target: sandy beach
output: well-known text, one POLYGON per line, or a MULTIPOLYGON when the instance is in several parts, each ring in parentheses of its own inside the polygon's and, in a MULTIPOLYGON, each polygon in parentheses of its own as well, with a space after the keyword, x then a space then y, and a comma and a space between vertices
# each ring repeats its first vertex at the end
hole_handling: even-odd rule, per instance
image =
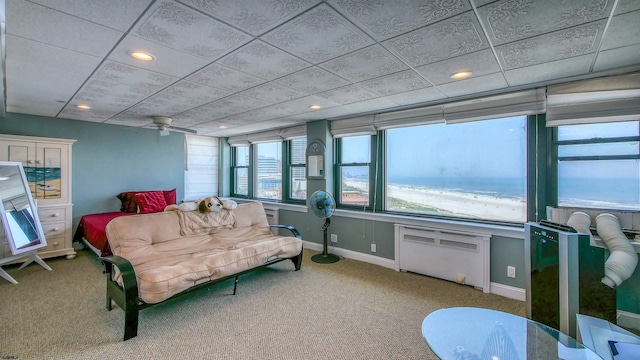
MULTIPOLYGON (((513 199, 451 191, 439 190, 408 186, 390 185, 387 190, 387 197, 399 199, 404 201, 437 209, 444 214, 485 219, 520 222, 525 222, 526 205, 524 201, 513 199)), ((366 189, 366 184, 362 182, 347 180, 345 184, 362 189, 366 189)))
POLYGON ((29 182, 29 186, 32 193, 32 197, 35 199, 56 199, 61 197, 61 179, 56 179, 38 182, 38 184, 46 185, 48 187, 37 187, 36 183, 32 182, 29 182))

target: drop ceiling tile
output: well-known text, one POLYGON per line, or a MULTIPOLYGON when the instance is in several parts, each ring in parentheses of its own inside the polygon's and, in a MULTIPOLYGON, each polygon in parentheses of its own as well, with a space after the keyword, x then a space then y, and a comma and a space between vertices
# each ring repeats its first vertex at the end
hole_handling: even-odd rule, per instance
POLYGON ((500 67, 495 58, 494 53, 489 49, 488 49, 434 63, 416 68, 415 70, 421 74, 434 84, 437 85, 457 81, 449 77, 458 71, 469 71, 476 77, 501 71, 500 67))
POLYGON ((32 115, 54 117, 58 114, 63 107, 65 103, 52 103, 50 102, 44 103, 40 100, 34 101, 29 100, 28 97, 20 97, 7 103, 7 107, 6 111, 14 113, 18 113, 32 115))
POLYGON ((218 64, 212 63, 205 68, 187 77, 187 79, 196 82, 221 89, 231 93, 236 92, 259 85, 266 82, 267 80, 218 64))
POLYGON ((270 102, 271 103, 278 103, 291 100, 305 96, 306 94, 272 82, 269 82, 242 92, 241 94, 270 102))
POLYGON ((337 116, 351 115, 355 114, 364 113, 369 113, 394 108, 398 106, 397 104, 387 98, 375 98, 356 102, 349 104, 349 107, 337 107, 329 109, 328 110, 344 111, 346 113, 337 116))
POLYGON ((62 1, 40 0, 29 0, 33 2, 83 19, 124 32, 128 31, 133 24, 151 2, 153 0, 111 0, 107 1, 101 0, 66 0, 62 1))
POLYGON ((323 69, 316 67, 311 67, 275 80, 275 82, 306 93, 311 94, 344 86, 349 85, 350 82, 335 75, 323 69))
POLYGON ((431 84, 412 70, 407 70, 401 72, 377 78, 359 83, 362 86, 380 95, 385 96, 396 94, 419 89, 431 86, 431 84))
POLYGON ((344 87, 327 91, 317 94, 319 96, 342 105, 363 101, 378 97, 379 96, 357 85, 350 85, 344 87))
POLYGON ((252 37, 221 22, 188 7, 169 0, 157 1, 153 6, 137 24, 131 33, 135 35, 149 40, 205 59, 214 60, 242 45, 250 41, 252 37))
POLYGON ((636 0, 619 0, 618 3, 615 13, 617 15, 627 12, 631 11, 640 10, 640 3, 636 0))
POLYGON ((297 109, 301 112, 312 112, 316 111, 309 108, 309 106, 314 105, 320 105, 324 109, 333 107, 339 105, 339 104, 326 98, 314 95, 310 95, 305 97, 281 103, 283 105, 292 108, 297 109))
POLYGON ((439 85, 438 89, 444 93, 447 97, 454 97, 490 91, 509 87, 502 73, 496 73, 487 75, 460 80, 454 83, 450 83, 439 85))
POLYGON ((271 80, 305 68, 312 65, 270 45, 258 40, 256 40, 219 60, 218 63, 268 80, 271 80))
POLYGON ((606 21, 602 20, 584 25, 562 30, 539 36, 496 47, 496 51, 505 71, 578 56, 595 52, 606 21))
POLYGON ((150 41, 132 35, 128 35, 116 46, 107 59, 125 64, 164 74, 182 78, 207 65, 210 61, 150 41), (146 62, 135 59, 128 54, 133 50, 142 51, 152 54, 155 58, 153 61, 146 62))
POLYGON ((147 126, 152 124, 152 120, 148 118, 145 118, 134 115, 120 115, 122 116, 115 117, 107 120, 105 123, 115 125, 121 125, 139 127, 147 126))
POLYGON ((412 66, 424 65, 481 50, 487 48, 489 44, 484 35, 481 26, 472 12, 468 12, 408 33, 386 41, 381 44, 393 53, 401 57, 412 66))
POLYGON ((551 62, 505 71, 505 76, 510 86, 515 86, 529 84, 533 84, 545 81, 565 78, 587 73, 593 59, 593 55, 585 55, 574 57, 551 62))
POLYGON ((373 40, 326 4, 321 4, 261 37, 261 39, 301 58, 309 62, 316 64, 372 44, 373 40))
POLYGON ((638 11, 630 12, 620 15, 618 15, 613 17, 602 42, 601 50, 606 50, 640 43, 640 10, 638 11))
POLYGON ((378 40, 383 40, 450 17, 472 9, 467 0, 440 0, 420 1, 410 0, 376 1, 330 0, 329 2, 348 18, 355 22, 369 34, 378 40))
POLYGON ((174 82, 179 79, 174 77, 132 66, 112 61, 107 60, 98 68, 92 77, 93 80, 102 80, 114 83, 121 84, 133 85, 142 89, 149 89, 144 93, 148 95, 151 93, 159 90, 174 82))
POLYGON ((638 65, 638 60, 640 57, 640 44, 603 51, 600 51, 596 60, 593 71, 602 71, 610 69, 638 65))
POLYGON ((401 71, 407 69, 407 66, 380 45, 374 45, 331 60, 319 65, 322 68, 342 77, 354 82, 358 82, 401 71))
POLYGON ((425 103, 431 102, 447 98, 437 87, 429 87, 426 88, 415 90, 388 96, 385 98, 399 105, 405 106, 409 105, 425 103))
POLYGON ((29 2, 21 0, 6 1, 6 13, 11 14, 6 23, 6 35, 12 35, 95 56, 105 56, 120 39, 123 33, 101 25, 66 14, 29 2))
POLYGON ((206 1, 198 0, 179 0, 183 3, 243 30, 255 36, 258 36, 284 22, 318 4, 321 0, 272 1, 256 0, 245 1, 229 0, 206 1))
POLYGON ((91 110, 85 110, 79 109, 72 105, 67 105, 61 112, 58 117, 70 119, 81 120, 95 122, 103 122, 116 114, 117 112, 96 108, 92 108, 91 110))
POLYGON ((601 19, 605 19, 612 9, 613 1, 599 0, 568 1, 544 0, 528 1, 524 0, 506 0, 492 3, 478 8, 478 13, 485 26, 494 46, 578 25, 601 19))

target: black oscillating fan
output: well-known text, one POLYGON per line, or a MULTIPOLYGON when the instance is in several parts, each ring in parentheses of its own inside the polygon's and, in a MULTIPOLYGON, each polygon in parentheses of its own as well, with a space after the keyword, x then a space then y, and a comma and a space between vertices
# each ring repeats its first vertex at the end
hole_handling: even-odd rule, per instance
POLYGON ((318 190, 313 193, 309 202, 309 206, 313 213, 317 216, 325 219, 325 223, 321 228, 324 232, 323 253, 314 255, 310 258, 317 263, 333 263, 339 261, 340 259, 337 255, 329 254, 327 250, 328 244, 328 229, 330 225, 330 218, 335 210, 335 202, 332 196, 328 193, 324 191, 318 190))

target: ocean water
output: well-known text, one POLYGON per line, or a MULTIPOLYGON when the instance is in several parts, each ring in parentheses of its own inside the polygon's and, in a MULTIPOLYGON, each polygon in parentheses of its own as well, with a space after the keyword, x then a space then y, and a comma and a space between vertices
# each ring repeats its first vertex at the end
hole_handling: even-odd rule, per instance
MULTIPOLYGON (((634 210, 640 210, 640 184, 636 178, 613 179, 601 178, 597 179, 591 178, 561 178, 559 182, 558 199, 560 206, 577 206, 593 208, 604 208, 634 210)), ((521 178, 458 178, 436 177, 412 177, 390 176, 388 180, 389 185, 401 185, 460 192, 472 194, 492 196, 500 198, 510 198, 522 200, 526 200, 526 181, 521 178)))
POLYGON ((51 167, 47 168, 39 167, 24 167, 25 174, 28 182, 41 182, 47 180, 55 180, 61 178, 61 168, 53 168, 51 167))
POLYGON ((520 178, 469 178, 447 177, 414 177, 390 176, 388 180, 389 185, 400 185, 429 188, 430 189, 439 189, 480 195, 493 196, 501 198, 525 199, 526 195, 526 182, 520 178))

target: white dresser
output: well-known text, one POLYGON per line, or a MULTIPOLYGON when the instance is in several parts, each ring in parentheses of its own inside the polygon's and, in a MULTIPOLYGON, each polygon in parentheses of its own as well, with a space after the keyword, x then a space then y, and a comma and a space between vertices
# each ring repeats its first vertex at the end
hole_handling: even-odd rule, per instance
MULTIPOLYGON (((77 140, 8 135, 0 134, 0 161, 10 161, 22 163, 28 180, 33 199, 37 204, 37 210, 48 246, 38 249, 38 256, 43 259, 52 257, 65 256, 69 259, 74 258, 76 254, 72 246, 72 196, 71 192, 72 144, 77 140)), ((11 251, 2 228, 0 228, 0 258, 12 256, 11 251)))

